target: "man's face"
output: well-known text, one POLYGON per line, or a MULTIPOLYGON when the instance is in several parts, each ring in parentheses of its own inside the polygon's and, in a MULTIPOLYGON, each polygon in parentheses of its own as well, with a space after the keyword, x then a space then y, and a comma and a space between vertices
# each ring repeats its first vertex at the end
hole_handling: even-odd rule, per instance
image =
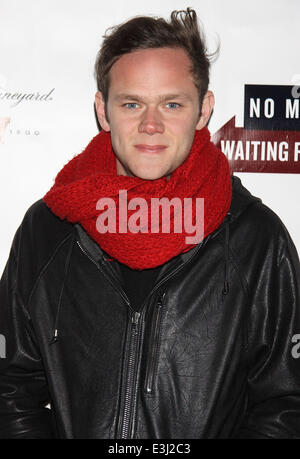
POLYGON ((143 179, 152 180, 170 175, 187 157, 193 142, 195 130, 203 128, 209 117, 212 108, 213 98, 212 94, 207 94, 203 105, 206 112, 201 118, 199 114, 199 94, 190 72, 191 63, 185 51, 179 48, 161 48, 155 49, 139 50, 122 56, 112 67, 110 71, 109 93, 105 116, 104 104, 101 93, 96 93, 96 108, 100 124, 105 131, 110 131, 113 149, 117 158, 117 173, 121 175, 136 176, 143 179), (209 99, 209 116, 207 112, 207 99, 209 99))

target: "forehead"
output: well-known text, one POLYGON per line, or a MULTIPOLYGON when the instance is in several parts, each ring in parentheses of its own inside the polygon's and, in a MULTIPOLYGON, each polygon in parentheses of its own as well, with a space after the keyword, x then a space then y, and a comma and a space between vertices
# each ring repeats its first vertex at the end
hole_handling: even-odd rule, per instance
POLYGON ((152 93, 160 92, 161 93, 165 91, 172 92, 181 89, 194 91, 196 89, 191 72, 192 63, 189 57, 183 49, 179 48, 156 48, 154 49, 138 50, 121 56, 112 67, 110 71, 110 92, 122 92, 130 90, 152 93))

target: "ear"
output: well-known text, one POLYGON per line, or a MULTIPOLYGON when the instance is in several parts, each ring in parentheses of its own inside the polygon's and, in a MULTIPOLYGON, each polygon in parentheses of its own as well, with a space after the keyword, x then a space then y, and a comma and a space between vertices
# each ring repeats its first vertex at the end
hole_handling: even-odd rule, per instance
POLYGON ((107 132, 110 132, 110 126, 106 116, 105 109, 105 104, 104 99, 102 93, 98 91, 95 96, 95 104, 97 116, 99 122, 103 130, 107 132))
POLYGON ((215 101, 213 92, 211 91, 207 91, 203 99, 201 113, 201 115, 198 122, 196 126, 196 130, 200 130, 205 126, 206 126, 210 118, 214 105, 215 101))

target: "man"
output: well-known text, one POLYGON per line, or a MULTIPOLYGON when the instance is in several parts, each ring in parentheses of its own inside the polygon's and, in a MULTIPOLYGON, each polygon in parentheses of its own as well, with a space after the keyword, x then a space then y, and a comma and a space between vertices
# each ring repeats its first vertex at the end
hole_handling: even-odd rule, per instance
POLYGON ((211 143, 207 126, 214 104, 213 93, 208 90, 209 64, 204 41, 198 30, 196 12, 189 10, 173 13, 170 21, 145 17, 135 18, 113 29, 105 38, 96 63, 98 87, 95 105, 102 130, 82 153, 73 158, 59 173, 51 190, 28 210, 14 239, 9 259, 1 281, 0 300, 1 332, 6 338, 6 358, 0 360, 0 437, 12 438, 300 438, 300 365, 295 350, 297 336, 300 332, 299 261, 295 247, 285 227, 277 216, 244 188, 238 178, 230 176, 227 158, 211 143), (194 231, 204 223, 202 239, 188 239, 189 227, 175 232, 183 216, 188 224, 185 206, 169 212, 171 231, 162 231, 167 213, 156 219, 153 213, 155 198, 166 204, 188 203, 194 231), (204 221, 201 209, 204 198, 204 221))

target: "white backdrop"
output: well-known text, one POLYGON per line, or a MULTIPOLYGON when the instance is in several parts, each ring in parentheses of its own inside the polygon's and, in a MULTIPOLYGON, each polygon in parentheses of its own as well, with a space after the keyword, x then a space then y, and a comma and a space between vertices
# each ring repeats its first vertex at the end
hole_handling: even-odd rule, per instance
MULTIPOLYGON (((181 9, 191 6, 195 9, 205 28, 210 50, 214 51, 219 38, 221 42, 220 58, 213 64, 210 89, 215 93, 216 105, 210 125, 211 134, 215 132, 233 116, 237 115, 237 126, 243 126, 243 101, 245 84, 291 85, 294 77, 300 74, 300 0, 253 0, 246 2, 235 0, 198 0, 193 2, 182 0, 152 0, 148 2, 111 0, 107 3, 96 0, 75 1, 71 0, 0 0, 0 201, 1 221, 0 254, 0 274, 4 267, 14 234, 28 207, 43 196, 51 186, 57 173, 65 163, 82 150, 98 131, 94 116, 93 103, 96 84, 93 75, 94 62, 105 29, 133 16, 143 14, 168 16, 173 9, 181 9)), ((240 173, 243 184, 276 212, 287 226, 300 253, 299 174, 278 174, 240 173)))

